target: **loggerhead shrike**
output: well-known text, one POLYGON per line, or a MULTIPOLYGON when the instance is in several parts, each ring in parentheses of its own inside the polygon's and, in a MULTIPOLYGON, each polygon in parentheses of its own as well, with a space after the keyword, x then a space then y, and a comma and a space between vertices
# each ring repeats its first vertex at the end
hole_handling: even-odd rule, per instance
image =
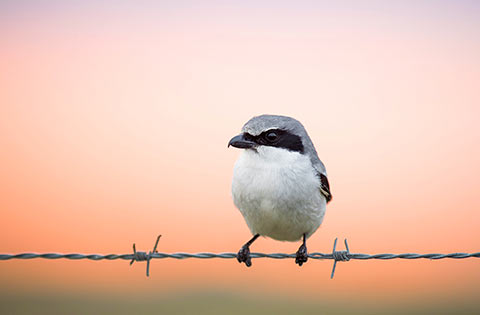
POLYGON ((241 212, 249 228, 254 236, 238 252, 237 259, 240 263, 244 262, 250 268, 251 260, 249 247, 260 235, 283 241, 296 241, 303 238, 303 242, 296 254, 296 263, 300 266, 308 260, 306 241, 318 228, 322 222, 326 209, 326 204, 332 199, 325 167, 319 158, 312 142, 302 124, 298 121, 290 117, 273 115, 261 115, 251 119, 243 126, 241 134, 231 139, 228 144, 237 148, 245 149, 236 162, 234 168, 232 186, 232 192, 234 204, 241 212))

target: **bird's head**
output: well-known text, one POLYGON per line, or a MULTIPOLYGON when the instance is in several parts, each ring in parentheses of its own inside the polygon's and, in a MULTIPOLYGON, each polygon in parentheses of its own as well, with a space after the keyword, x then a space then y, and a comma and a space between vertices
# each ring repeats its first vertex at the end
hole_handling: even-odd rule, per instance
POLYGON ((304 128, 300 122, 293 118, 285 116, 271 115, 262 115, 251 118, 242 128, 242 133, 234 137, 229 141, 228 146, 244 149, 250 149, 255 150, 262 146, 266 146, 279 148, 303 154, 308 150, 314 150, 313 145, 304 128))

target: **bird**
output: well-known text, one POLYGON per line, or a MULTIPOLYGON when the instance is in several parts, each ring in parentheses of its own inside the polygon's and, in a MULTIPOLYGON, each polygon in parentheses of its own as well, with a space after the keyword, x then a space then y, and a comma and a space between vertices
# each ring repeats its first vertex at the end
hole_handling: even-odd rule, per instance
POLYGON ((332 196, 325 166, 319 158, 315 148, 304 126, 297 120, 291 117, 276 115, 260 115, 252 118, 245 123, 239 135, 235 136, 228 142, 228 146, 243 149, 234 166, 232 184, 232 196, 234 204, 242 214, 253 236, 250 240, 243 245, 236 256, 239 263, 244 263, 247 267, 251 266, 250 246, 259 236, 268 237, 275 240, 292 242, 303 240, 296 254, 295 263, 301 266, 308 261, 306 241, 320 226, 324 218, 327 203, 331 201, 332 196))

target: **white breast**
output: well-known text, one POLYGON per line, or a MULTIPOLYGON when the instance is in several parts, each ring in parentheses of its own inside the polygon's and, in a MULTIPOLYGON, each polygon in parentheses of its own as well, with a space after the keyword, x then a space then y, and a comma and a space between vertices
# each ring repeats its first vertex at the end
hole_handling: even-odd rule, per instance
POLYGON ((301 239, 304 233, 308 237, 316 231, 322 222, 326 207, 326 199, 320 192, 320 181, 308 157, 297 152, 292 152, 285 149, 265 146, 261 146, 256 150, 244 150, 235 164, 232 185, 232 191, 234 203, 243 215, 252 233, 270 237, 277 240, 294 241, 301 239))

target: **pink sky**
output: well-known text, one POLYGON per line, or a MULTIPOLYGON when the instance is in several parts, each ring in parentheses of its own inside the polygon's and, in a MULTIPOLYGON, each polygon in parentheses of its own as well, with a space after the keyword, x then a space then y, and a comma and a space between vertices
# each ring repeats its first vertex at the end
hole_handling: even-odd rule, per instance
MULTIPOLYGON (((472 252, 480 250, 479 209, 480 63, 479 6, 469 2, 411 2, 400 4, 378 2, 329 5, 304 2, 293 5, 273 3, 217 4, 200 5, 186 2, 167 5, 153 3, 125 4, 92 1, 66 5, 48 1, 39 5, 0 3, 0 209, 2 216, 0 252, 46 252, 127 253, 135 240, 141 249, 150 249, 157 234, 163 234, 159 249, 166 252, 236 251, 251 235, 230 197, 231 170, 240 151, 225 147, 228 141, 251 116, 266 113, 289 115, 303 121, 328 171, 334 197, 328 208, 324 224, 309 241, 309 251, 329 252, 335 237, 349 237, 352 252, 472 252)), ((153 261, 151 278, 145 281, 143 265, 128 268, 127 262, 20 261, 1 262, 0 281, 20 290, 36 290, 45 286, 53 289, 124 292, 189 288, 207 282, 212 286, 249 288, 254 281, 258 290, 287 292, 292 284, 311 293, 335 297, 347 294, 371 297, 464 295, 479 291, 480 263, 473 259, 458 261, 375 261, 339 264, 335 281, 328 280, 332 261, 310 262, 300 269, 291 261, 255 260, 251 270, 232 261, 153 261)), ((252 251, 293 253, 300 244, 263 239, 254 244, 252 251)))

